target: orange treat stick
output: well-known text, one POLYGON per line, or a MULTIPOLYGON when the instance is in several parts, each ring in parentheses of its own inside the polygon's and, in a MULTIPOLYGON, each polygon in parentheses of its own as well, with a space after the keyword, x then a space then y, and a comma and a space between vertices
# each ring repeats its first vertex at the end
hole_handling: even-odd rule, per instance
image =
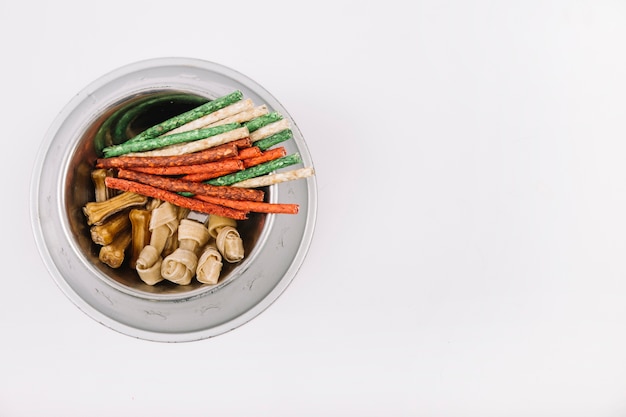
POLYGON ((267 213, 286 214, 297 214, 299 210, 299 205, 295 204, 277 203, 231 200, 222 198, 203 195, 197 195, 193 198, 203 201, 249 212, 267 213))
POLYGON ((247 212, 240 210, 222 206, 200 200, 195 198, 185 197, 175 193, 140 183, 119 178, 109 177, 105 179, 107 187, 123 191, 127 191, 169 202, 174 205, 207 214, 213 214, 238 220, 243 220, 247 219, 247 212))
POLYGON ((191 182, 180 179, 164 177, 160 176, 142 173, 130 170, 118 170, 118 178, 124 179, 150 185, 154 187, 167 190, 173 192, 184 192, 238 200, 263 201, 265 193, 261 190, 249 190, 245 192, 240 192, 238 187, 224 186, 216 186, 199 182, 191 182))

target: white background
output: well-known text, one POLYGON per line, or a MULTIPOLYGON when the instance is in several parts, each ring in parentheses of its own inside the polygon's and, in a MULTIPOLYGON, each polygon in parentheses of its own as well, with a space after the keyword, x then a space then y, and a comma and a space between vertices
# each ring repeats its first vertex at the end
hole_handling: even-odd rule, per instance
POLYGON ((622 1, 320 1, 304 3, 281 1, 69 1, 0 3, 2 165, 2 206, 0 336, 0 416, 385 416, 463 417, 468 416, 626 416, 626 126, 626 4, 622 1), (319 205, 317 226, 310 251, 293 283, 271 307, 246 325, 211 340, 179 344, 147 342, 116 333, 81 313, 56 286, 36 251, 29 214, 29 188, 34 159, 45 132, 66 103, 87 84, 117 67, 143 59, 165 56, 197 57, 229 66, 259 82, 286 107, 305 137, 317 171, 319 205))

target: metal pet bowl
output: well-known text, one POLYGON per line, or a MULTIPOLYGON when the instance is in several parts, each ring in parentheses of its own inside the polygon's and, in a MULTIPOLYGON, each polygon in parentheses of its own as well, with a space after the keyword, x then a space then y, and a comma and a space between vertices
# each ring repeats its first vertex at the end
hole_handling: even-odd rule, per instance
POLYGON ((214 285, 195 283, 181 286, 165 282, 152 286, 144 284, 130 268, 112 269, 98 260, 98 247, 91 240, 82 206, 95 198, 90 175, 97 152, 103 141, 113 135, 114 120, 131 113, 139 114, 130 128, 138 132, 156 121, 189 109, 202 100, 211 100, 238 89, 256 104, 264 104, 289 120, 294 137, 281 145, 290 153, 298 152, 303 160, 300 165, 314 167, 305 142, 293 119, 274 97, 256 82, 233 70, 212 62, 187 58, 159 58, 130 64, 103 76, 76 95, 60 113, 48 131, 41 146, 33 174, 31 193, 31 213, 33 229, 40 253, 54 280, 72 302, 93 319, 114 330, 133 337, 161 342, 179 342, 206 339, 234 329, 258 315, 279 297, 295 276, 305 257, 312 239, 316 216, 316 185, 314 177, 268 186, 265 190, 268 201, 299 204, 299 214, 251 214, 249 219, 238 223, 247 256, 239 264, 224 264, 219 284, 214 285))

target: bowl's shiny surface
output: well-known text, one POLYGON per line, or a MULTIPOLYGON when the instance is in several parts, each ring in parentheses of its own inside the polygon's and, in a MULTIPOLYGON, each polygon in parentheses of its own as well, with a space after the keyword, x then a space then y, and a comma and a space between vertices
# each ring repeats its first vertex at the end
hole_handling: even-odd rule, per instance
POLYGON ((150 340, 174 342, 202 339, 224 333, 250 320, 270 305, 290 283, 304 259, 312 238, 316 214, 316 186, 314 177, 271 186, 265 190, 269 201, 300 204, 298 215, 268 215, 254 214, 240 225, 247 256, 240 264, 225 265, 220 284, 209 286, 198 283, 187 286, 168 284, 146 285, 128 268, 114 270, 98 261, 98 248, 91 241, 82 206, 94 198, 90 175, 97 152, 103 143, 115 140, 114 125, 125 113, 141 110, 145 116, 128 129, 139 131, 154 121, 192 105, 195 101, 217 98, 238 88, 258 105, 264 103, 290 120, 294 138, 283 144, 289 153, 300 152, 304 166, 314 166, 300 132, 288 113, 266 90, 245 76, 215 63, 187 58, 165 58, 143 61, 123 67, 97 80, 77 95, 59 115, 47 133, 34 169, 31 193, 31 210, 33 229, 42 257, 58 285, 81 310, 108 327, 131 336, 150 340))

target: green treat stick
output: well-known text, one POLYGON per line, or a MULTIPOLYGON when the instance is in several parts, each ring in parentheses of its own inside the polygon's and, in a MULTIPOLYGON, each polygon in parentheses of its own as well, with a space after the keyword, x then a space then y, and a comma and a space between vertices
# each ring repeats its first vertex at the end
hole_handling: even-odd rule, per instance
POLYGON ((286 156, 239 171, 206 181, 207 184, 225 186, 248 179, 267 174, 281 168, 296 164, 302 162, 301 157, 299 153, 295 153, 286 156))
POLYGON ((206 138, 227 132, 242 127, 237 123, 220 125, 209 128, 195 130, 164 136, 132 142, 128 141, 119 145, 110 146, 103 149, 103 153, 106 158, 111 157, 118 156, 134 152, 143 152, 164 147, 181 143, 194 141, 206 138))
POLYGON ((126 142, 135 142, 154 138, 194 120, 214 112, 238 101, 243 98, 243 94, 239 89, 229 94, 215 99, 192 109, 179 115, 173 117, 147 129, 126 142))
POLYGON ((283 116, 277 112, 271 112, 253 119, 243 124, 248 128, 249 132, 253 132, 258 129, 269 124, 283 119, 283 116))
POLYGON ((114 129, 112 129, 113 144, 119 144, 127 141, 127 128, 137 116, 154 106, 169 102, 171 103, 175 102, 187 104, 190 107, 208 103, 208 98, 181 93, 170 94, 144 100, 136 104, 134 104, 127 109, 122 109, 122 113, 116 122, 114 129))
POLYGON ((258 147, 262 151, 264 151, 279 143, 283 142, 293 137, 292 132, 289 128, 279 132, 266 138, 258 140, 259 141, 254 142, 254 146, 258 147))

